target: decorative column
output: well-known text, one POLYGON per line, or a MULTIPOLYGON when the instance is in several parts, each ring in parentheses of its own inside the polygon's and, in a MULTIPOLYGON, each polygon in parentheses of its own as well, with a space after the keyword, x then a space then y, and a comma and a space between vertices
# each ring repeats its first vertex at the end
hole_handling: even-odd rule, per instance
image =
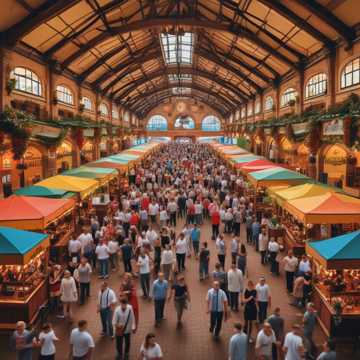
POLYGON ((334 48, 329 51, 328 59, 329 75, 328 83, 329 85, 330 105, 335 105, 336 99, 336 49, 334 48))

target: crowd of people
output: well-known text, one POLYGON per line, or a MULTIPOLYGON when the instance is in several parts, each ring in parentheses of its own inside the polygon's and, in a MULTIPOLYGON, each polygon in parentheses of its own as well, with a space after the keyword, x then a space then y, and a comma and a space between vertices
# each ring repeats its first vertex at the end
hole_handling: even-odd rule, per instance
MULTIPOLYGON (((102 335, 114 339, 118 360, 129 359, 132 337, 138 331, 140 314, 137 287, 141 288, 143 301, 154 301, 154 327, 162 327, 167 301, 173 302, 177 329, 183 328, 183 314, 192 301, 206 301, 206 311, 209 315, 209 330, 215 340, 219 339, 223 323, 230 318, 230 313, 242 312, 243 322, 234 322, 234 334, 229 341, 228 352, 224 357, 233 360, 243 360, 248 358, 297 360, 304 359, 334 360, 336 356, 333 343, 329 340, 320 354, 313 340, 316 318, 316 310, 310 299, 312 284, 311 264, 305 254, 300 260, 289 250, 286 256, 280 255, 284 248, 268 233, 272 223, 269 214, 257 213, 246 195, 247 183, 218 158, 207 145, 168 143, 129 173, 129 187, 113 198, 107 214, 101 221, 94 212, 90 211, 88 220, 79 236, 73 236, 68 245, 68 263, 66 268, 51 262, 49 278, 51 313, 72 323, 75 303, 85 304, 91 294, 97 293, 97 312, 101 321, 102 335), (294 323, 290 332, 285 333, 285 323, 279 307, 272 308, 272 295, 266 272, 274 276, 285 273, 284 287, 291 296, 291 304, 306 309, 302 323, 294 323), (188 272, 187 260, 194 256, 198 265, 198 277, 200 282, 210 281, 211 285, 205 299, 193 298, 186 280, 188 272), (264 265, 264 275, 255 280, 249 271, 247 253, 252 245, 259 254, 259 265, 264 265), (113 273, 122 274, 117 288, 110 288, 109 279, 113 273), (212 237, 204 238, 201 229, 205 223, 211 225, 212 237), (101 282, 100 290, 93 288, 95 272, 101 282), (214 271, 210 270, 210 259, 216 259, 214 271), (240 234, 242 226, 246 235, 243 242, 240 234), (210 248, 216 248, 216 254, 210 254, 210 248)), ((40 333, 26 329, 26 324, 20 321, 11 339, 18 360, 32 360, 33 348, 40 347, 40 359, 55 359, 57 338, 51 324, 44 324, 40 333)), ((69 336, 69 359, 84 360, 94 358, 94 340, 87 328, 87 320, 80 320, 69 336)), ((148 332, 139 351, 140 359, 163 359, 162 349, 153 332, 148 332)))

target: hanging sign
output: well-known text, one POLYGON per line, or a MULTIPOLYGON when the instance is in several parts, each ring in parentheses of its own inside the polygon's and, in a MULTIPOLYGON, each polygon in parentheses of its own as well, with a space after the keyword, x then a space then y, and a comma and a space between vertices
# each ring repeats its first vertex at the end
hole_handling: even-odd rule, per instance
POLYGON ((282 135, 286 134, 286 128, 284 127, 279 127, 278 129, 278 133, 282 135))
POLYGON ((293 132, 295 135, 300 134, 302 134, 306 132, 307 130, 307 123, 305 122, 301 123, 299 123, 293 124, 291 125, 293 130, 293 132))
POLYGON ((333 119, 335 120, 328 121, 323 123, 323 135, 332 136, 344 135, 343 120, 341 119, 333 119))
POLYGON ((83 130, 83 133, 84 137, 94 137, 94 129, 88 128, 87 128, 83 130))
POLYGON ((265 134, 267 135, 271 135, 271 128, 265 128, 264 131, 265 134))
POLYGON ((60 128, 52 127, 44 125, 33 125, 32 128, 31 135, 34 136, 38 135, 43 136, 49 137, 52 138, 56 138, 60 136, 61 130, 60 128))

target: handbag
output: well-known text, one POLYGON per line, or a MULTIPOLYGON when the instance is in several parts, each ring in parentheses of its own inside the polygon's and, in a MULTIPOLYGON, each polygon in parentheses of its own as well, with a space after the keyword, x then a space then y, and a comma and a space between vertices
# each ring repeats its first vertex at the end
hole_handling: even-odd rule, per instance
POLYGON ((116 325, 116 327, 115 332, 116 336, 124 336, 125 331, 130 318, 131 310, 129 310, 129 313, 126 320, 125 324, 120 326, 118 325, 116 325))

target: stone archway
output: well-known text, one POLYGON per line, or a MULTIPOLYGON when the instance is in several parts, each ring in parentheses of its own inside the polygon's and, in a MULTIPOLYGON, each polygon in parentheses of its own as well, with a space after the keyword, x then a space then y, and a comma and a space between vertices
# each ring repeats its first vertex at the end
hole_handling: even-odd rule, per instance
POLYGON ((39 146, 32 144, 30 144, 27 149, 24 155, 24 185, 27 186, 33 185, 43 179, 45 175, 44 162, 44 158, 47 152, 39 146))
POLYGON ((61 145, 56 149, 56 171, 57 173, 61 173, 62 171, 70 169, 79 165, 74 163, 74 147, 72 142, 66 139, 65 139, 61 145))

